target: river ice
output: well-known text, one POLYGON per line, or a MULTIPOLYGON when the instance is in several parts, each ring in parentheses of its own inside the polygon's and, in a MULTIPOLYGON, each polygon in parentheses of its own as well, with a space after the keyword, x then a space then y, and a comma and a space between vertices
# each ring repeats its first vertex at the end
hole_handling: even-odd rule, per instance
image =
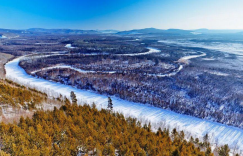
MULTIPOLYGON (((215 143, 216 141, 219 145, 228 144, 232 148, 238 145, 239 149, 243 150, 243 129, 205 120, 190 116, 180 114, 167 110, 143 104, 131 102, 115 97, 111 97, 113 101, 114 106, 114 110, 130 116, 135 117, 139 119, 145 119, 149 121, 154 124, 166 121, 166 124, 171 128, 178 128, 187 132, 191 132, 192 136, 201 138, 207 133, 215 139, 210 140, 215 143)), ((107 108, 107 96, 103 95, 90 91, 77 89, 73 87, 58 83, 45 80, 41 78, 32 77, 26 73, 24 69, 19 66, 19 62, 20 58, 16 58, 5 65, 6 73, 6 77, 14 81, 23 85, 34 87, 39 90, 45 92, 51 96, 56 96, 60 94, 64 96, 69 97, 71 91, 74 91, 77 96, 79 103, 87 102, 89 104, 96 103, 98 108, 107 108)))

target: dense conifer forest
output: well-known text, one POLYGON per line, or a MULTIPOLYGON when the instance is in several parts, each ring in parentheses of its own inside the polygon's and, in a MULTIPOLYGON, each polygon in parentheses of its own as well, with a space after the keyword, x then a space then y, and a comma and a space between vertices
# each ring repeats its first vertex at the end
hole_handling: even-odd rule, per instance
POLYGON ((10 105, 14 107, 23 107, 26 109, 34 109, 36 106, 37 105, 42 103, 47 96, 47 95, 38 91, 34 89, 29 89, 23 86, 17 84, 13 82, 8 80, 4 81, 5 80, 0 80, 0 103, 1 105, 4 104, 10 105))
POLYGON ((159 130, 156 133, 152 132, 150 124, 142 126, 136 119, 130 118, 125 119, 123 115, 118 113, 113 113, 109 110, 97 110, 94 105, 92 108, 87 105, 82 106, 66 104, 59 109, 56 108, 52 111, 38 111, 34 114, 32 119, 28 118, 21 118, 18 124, 10 124, 0 123, 1 148, 3 151, 12 155, 76 155, 80 154, 93 155, 137 155, 142 156, 151 155, 163 155, 188 156, 190 155, 209 156, 213 155, 209 147, 204 152, 200 151, 200 148, 195 146, 194 138, 189 141, 185 141, 183 131, 178 132, 174 129, 170 134, 169 129, 159 130))
MULTIPOLYGON (((186 140, 184 132, 170 129, 162 129, 154 130, 150 124, 143 124, 135 118, 125 118, 122 114, 116 113, 112 111, 112 102, 111 98, 107 98, 107 109, 98 110, 94 103, 92 107, 88 105, 78 106, 76 102, 76 96, 74 92, 70 92, 71 102, 66 98, 62 99, 53 99, 53 101, 57 101, 63 105, 59 109, 55 107, 51 110, 46 111, 35 107, 48 99, 47 95, 33 89, 22 86, 8 80, 1 80, 0 85, 0 94, 1 106, 4 104, 14 108, 19 107, 22 109, 27 109, 33 112, 33 116, 27 117, 22 117, 13 123, 5 122, 0 122, 0 155, 70 155, 128 155, 141 156, 145 155, 184 156, 192 155, 207 156, 212 156, 213 152, 207 136, 206 135, 201 143, 198 138, 186 140)), ((218 153, 227 156, 230 148, 226 145, 218 149, 218 153)))

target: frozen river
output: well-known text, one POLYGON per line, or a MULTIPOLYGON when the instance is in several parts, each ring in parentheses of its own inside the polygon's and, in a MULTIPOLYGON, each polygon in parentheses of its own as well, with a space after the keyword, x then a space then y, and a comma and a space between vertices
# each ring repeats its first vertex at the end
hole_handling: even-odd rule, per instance
MULTIPOLYGON (((125 115, 129 115, 136 118, 141 119, 147 120, 154 124, 159 123, 166 120, 166 124, 171 128, 178 128, 187 132, 191 132, 192 136, 201 138, 207 133, 211 136, 213 136, 212 142, 216 142, 220 144, 227 144, 233 148, 236 144, 239 149, 243 150, 243 129, 238 128, 230 126, 193 117, 176 113, 166 110, 138 103, 131 102, 117 98, 118 97, 111 97, 113 101, 114 109, 116 111, 122 112, 125 115)), ((73 87, 58 83, 45 80, 46 79, 38 78, 34 77, 27 74, 24 69, 19 66, 20 58, 16 58, 5 65, 6 73, 6 77, 14 81, 23 85, 28 86, 35 87, 36 89, 44 92, 51 96, 57 96, 61 94, 69 98, 71 91, 74 91, 77 96, 79 103, 87 102, 89 104, 96 103, 97 107, 102 108, 100 107, 107 108, 107 96, 103 95, 90 91, 77 89, 73 87)))

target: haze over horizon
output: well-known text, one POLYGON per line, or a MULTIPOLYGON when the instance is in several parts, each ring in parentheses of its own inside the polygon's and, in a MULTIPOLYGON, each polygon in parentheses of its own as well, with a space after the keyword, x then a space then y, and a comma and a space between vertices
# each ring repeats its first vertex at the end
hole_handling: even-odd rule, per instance
POLYGON ((172 28, 189 30, 190 29, 199 29, 203 28, 212 29, 243 29, 243 1, 239 0, 216 0, 212 1, 208 0, 201 0, 197 1, 191 0, 174 0, 173 2, 169 0, 154 0, 150 1, 146 0, 105 0, 101 1, 97 0, 72 0, 68 1, 60 0, 44 0, 40 1, 34 0, 25 0, 21 1, 15 0, 9 1, 1 1, 0 6, 0 28, 13 29, 44 28, 60 28, 94 30, 98 29, 101 30, 109 29, 122 30, 126 30, 148 28, 168 29, 172 28))

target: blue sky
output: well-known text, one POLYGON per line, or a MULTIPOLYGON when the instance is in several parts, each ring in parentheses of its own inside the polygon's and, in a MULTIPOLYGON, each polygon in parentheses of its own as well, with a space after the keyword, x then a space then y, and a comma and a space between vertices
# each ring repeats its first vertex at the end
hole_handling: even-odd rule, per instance
POLYGON ((60 28, 83 29, 111 29, 124 30, 145 28, 152 27, 163 29, 173 28, 190 29, 206 28, 211 29, 243 29, 243 0, 0 0, 0 28, 22 29, 29 28, 60 28))

